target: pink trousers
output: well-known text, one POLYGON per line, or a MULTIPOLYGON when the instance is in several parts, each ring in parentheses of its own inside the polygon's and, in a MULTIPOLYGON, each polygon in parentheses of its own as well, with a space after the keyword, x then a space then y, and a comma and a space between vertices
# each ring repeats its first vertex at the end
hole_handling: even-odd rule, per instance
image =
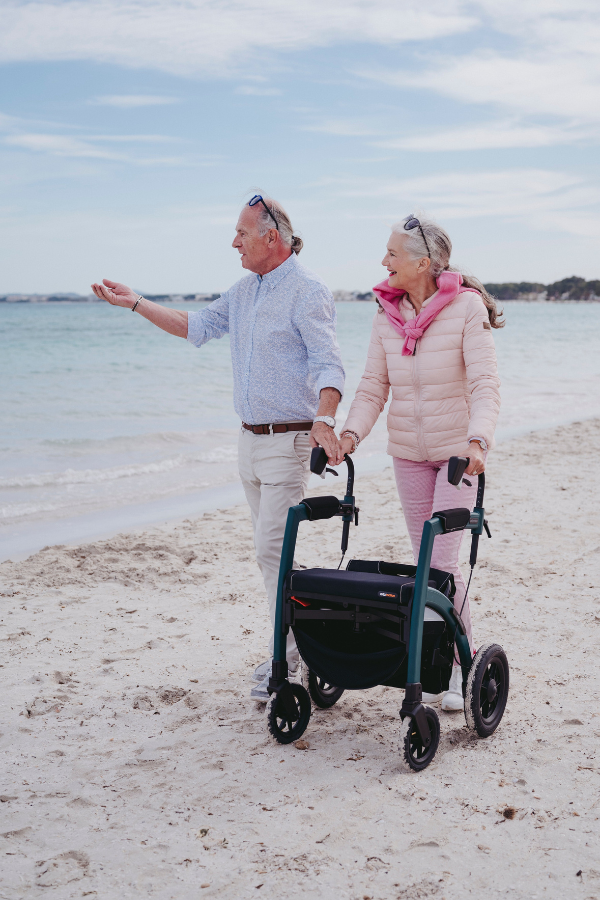
MULTIPOLYGON (((447 481, 448 461, 431 462, 427 461, 416 461, 394 458, 394 471, 399 495, 412 546, 415 563, 417 563, 424 521, 430 519, 434 511, 462 507, 473 508, 476 499, 477 479, 469 477, 472 487, 463 484, 460 492, 447 481)), ((465 625, 470 646, 473 651, 471 619, 468 597, 465 603, 466 584, 458 563, 458 558, 464 530, 435 537, 431 563, 433 567, 453 574, 456 586, 455 607, 460 614, 465 625)), ((455 652, 455 665, 457 665, 457 656, 455 652)))

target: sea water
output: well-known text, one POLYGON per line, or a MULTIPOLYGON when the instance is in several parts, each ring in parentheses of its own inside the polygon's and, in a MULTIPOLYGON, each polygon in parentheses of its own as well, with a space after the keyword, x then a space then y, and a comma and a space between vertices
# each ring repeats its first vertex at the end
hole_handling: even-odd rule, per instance
MULTIPOLYGON (((244 499, 237 475, 237 438, 240 424, 232 406, 232 380, 228 337, 197 349, 124 310, 101 303, 0 303, 0 559, 22 555, 51 543, 83 540, 113 531, 195 514, 244 499)), ((506 303, 506 328, 494 332, 502 384, 502 409, 497 432, 499 440, 537 429, 600 414, 600 303, 542 304, 506 303)), ((347 375, 347 388, 338 419, 342 422, 362 373, 375 309, 372 303, 338 303, 338 334, 347 375)), ((359 471, 372 471, 385 463, 386 428, 384 415, 357 455, 359 471)), ((189 311, 207 305, 187 303, 179 306, 189 311)))

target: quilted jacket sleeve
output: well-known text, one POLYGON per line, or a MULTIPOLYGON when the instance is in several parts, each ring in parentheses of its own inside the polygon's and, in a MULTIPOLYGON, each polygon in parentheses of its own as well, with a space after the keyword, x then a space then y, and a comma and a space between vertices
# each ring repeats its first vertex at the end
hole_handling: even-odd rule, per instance
POLYGON ((468 389, 470 393, 470 414, 468 437, 483 437, 491 449, 493 445, 494 433, 500 407, 500 381, 498 376, 495 348, 486 308, 478 295, 473 295, 467 311, 463 336, 463 353, 466 371, 468 389))
POLYGON ((385 406, 388 397, 390 386, 386 355, 378 326, 381 315, 375 313, 365 369, 354 398, 344 428, 355 432, 362 440, 369 434, 385 406))

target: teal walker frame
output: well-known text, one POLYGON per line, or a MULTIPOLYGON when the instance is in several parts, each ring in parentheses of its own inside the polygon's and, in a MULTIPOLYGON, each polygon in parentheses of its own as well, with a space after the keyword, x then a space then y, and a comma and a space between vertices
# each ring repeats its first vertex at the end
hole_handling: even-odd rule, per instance
MULTIPOLYGON (((463 620, 449 597, 429 584, 432 553, 436 537, 457 530, 468 530, 472 533, 471 570, 476 563, 479 537, 485 532, 490 536, 483 505, 485 478, 483 473, 478 476, 477 500, 473 510, 462 508, 436 512, 424 523, 412 595, 407 650, 406 682, 400 717, 405 726, 405 760, 412 769, 423 769, 433 760, 439 739, 439 721, 434 711, 423 703, 421 677, 425 612, 428 607, 439 615, 453 637, 461 667, 467 723, 483 737, 489 736, 497 727, 504 712, 508 693, 508 664, 503 649, 495 644, 485 645, 473 660, 463 620)), ((286 655, 286 636, 294 621, 308 615, 314 618, 318 613, 293 612, 286 594, 289 576, 292 571, 299 526, 303 522, 340 515, 343 523, 342 544, 342 561, 348 545, 349 526, 353 520, 358 526, 358 510, 353 493, 354 469, 351 458, 347 456, 348 486, 342 502, 335 497, 309 498, 289 509, 281 555, 274 635, 274 651, 271 677, 268 686, 270 697, 268 712, 270 733, 282 744, 297 740, 307 727, 310 716, 310 702, 304 686, 289 682, 286 655)), ((448 481, 458 486, 462 481, 469 459, 454 456, 449 463, 448 481)), ((313 451, 310 470, 321 474, 327 461, 324 451, 318 448, 313 451)), ((338 613, 337 617, 352 617, 356 623, 369 620, 370 613, 338 613)), ((319 706, 334 705, 316 700, 319 706)), ((325 611, 324 617, 334 618, 325 611)))

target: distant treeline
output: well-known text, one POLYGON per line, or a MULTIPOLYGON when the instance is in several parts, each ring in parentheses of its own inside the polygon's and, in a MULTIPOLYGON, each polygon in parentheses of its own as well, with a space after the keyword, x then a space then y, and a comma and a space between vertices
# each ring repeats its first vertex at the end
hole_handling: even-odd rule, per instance
POLYGON ((600 280, 593 280, 587 281, 582 277, 572 276, 547 285, 536 283, 523 282, 517 283, 488 283, 484 285, 488 292, 500 300, 546 300, 550 301, 565 300, 581 301, 600 300, 600 280))
MULTIPOLYGON (((32 295, 16 294, 0 295, 0 302, 16 303, 21 302, 44 303, 71 302, 102 302, 93 294, 83 296, 72 293, 62 294, 36 294, 32 295)), ((220 297, 219 293, 209 294, 205 293, 187 294, 167 294, 155 295, 147 293, 143 295, 148 299, 157 302, 184 302, 213 301, 220 297)))
MULTIPOLYGON (((547 285, 531 282, 507 283, 488 283, 484 285, 488 292, 501 301, 509 300, 540 301, 600 301, 600 280, 586 280, 575 275, 547 285)), ((35 302, 39 303, 54 302, 94 302, 98 300, 93 294, 85 296, 69 293, 64 294, 32 295, 18 294, 0 295, 0 302, 35 302)), ((158 302, 209 302, 217 299, 221 294, 195 293, 193 294, 163 294, 159 295, 145 294, 145 298, 158 302)), ((332 293, 336 302, 368 302, 376 300, 372 291, 366 292, 338 290, 332 293)))

